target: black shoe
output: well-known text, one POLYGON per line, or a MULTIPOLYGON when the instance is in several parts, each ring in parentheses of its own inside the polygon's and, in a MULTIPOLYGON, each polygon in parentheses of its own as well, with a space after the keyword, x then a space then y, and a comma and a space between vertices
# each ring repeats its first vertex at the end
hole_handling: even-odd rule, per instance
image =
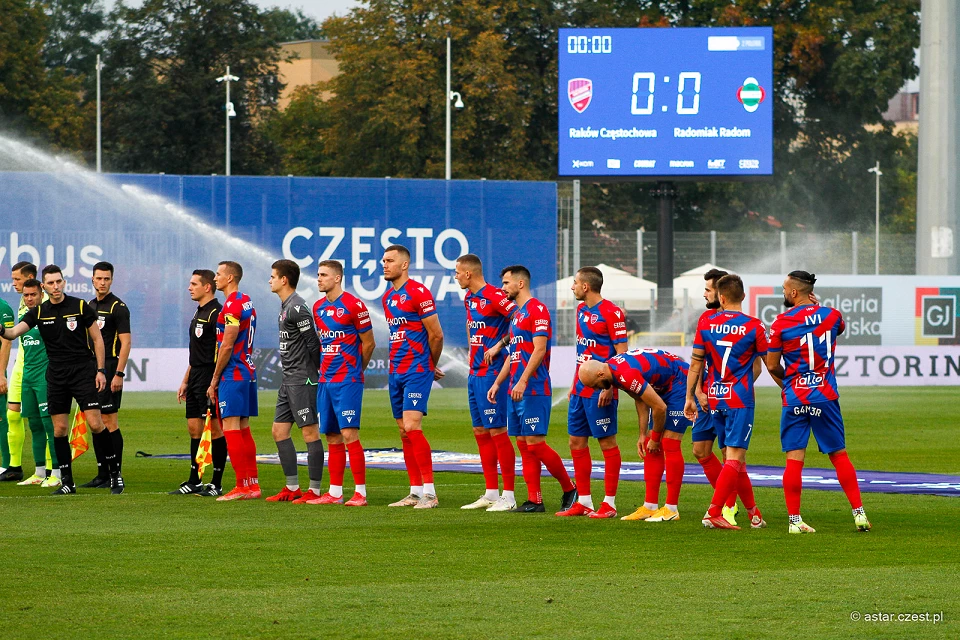
POLYGON ((0 482, 4 482, 19 481, 23 480, 23 474, 22 467, 16 466, 18 467, 11 467, 5 470, 0 476, 0 482))
POLYGON ((205 485, 201 485, 202 489, 195 494, 202 497, 218 497, 223 495, 222 487, 218 487, 212 484, 207 484, 205 485))
POLYGON ((204 486, 201 484, 193 484, 187 481, 180 484, 178 489, 173 491, 168 492, 168 495, 185 495, 198 494, 203 490, 204 486))
POLYGON ((56 496, 72 494, 76 494, 77 492, 75 485, 62 485, 49 495, 56 496))
POLYGON ((110 488, 111 494, 116 495, 122 494, 124 490, 124 482, 122 476, 117 476, 110 481, 110 488))
POLYGON ((79 486, 82 488, 108 488, 112 485, 109 477, 102 477, 98 475, 90 481, 79 486))
POLYGON ((541 503, 537 503, 527 500, 515 510, 519 513, 540 513, 545 512, 545 506, 541 503))
POLYGON ((576 486, 572 490, 564 492, 562 496, 561 503, 560 511, 566 511, 570 509, 578 499, 579 495, 576 486))

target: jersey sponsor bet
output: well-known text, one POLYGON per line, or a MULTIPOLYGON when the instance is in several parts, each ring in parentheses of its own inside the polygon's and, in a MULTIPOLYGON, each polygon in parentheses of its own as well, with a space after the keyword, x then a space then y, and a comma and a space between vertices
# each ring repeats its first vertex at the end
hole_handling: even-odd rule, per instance
POLYGON ((549 373, 552 332, 552 323, 547 306, 532 296, 525 304, 517 309, 511 321, 510 330, 510 375, 509 392, 516 385, 526 368, 534 351, 534 337, 546 337, 546 352, 542 360, 528 380, 524 396, 548 396, 553 395, 549 373))
POLYGON ((616 345, 627 342, 626 320, 624 311, 613 303, 603 298, 595 307, 589 307, 584 301, 578 305, 576 315, 577 324, 576 331, 577 353, 577 362, 574 374, 574 395, 588 398, 600 392, 583 384, 578 377, 580 365, 592 359, 604 362, 616 354, 616 345))
POLYGON ((681 390, 685 393, 689 365, 682 358, 666 351, 655 349, 636 349, 615 356, 607 361, 612 373, 615 385, 641 395, 645 384, 652 386, 659 396, 665 396, 681 390))
POLYGON ((97 322, 104 343, 106 359, 115 359, 119 357, 120 349, 120 343, 119 336, 123 334, 130 334, 130 315, 128 307, 113 293, 109 293, 101 301, 94 297, 89 303, 97 314, 97 322))
POLYGON ((301 296, 295 292, 283 301, 278 319, 280 361, 283 373, 283 384, 292 385, 300 385, 317 382, 320 362, 320 345, 310 308, 301 296))
POLYGON ((431 372, 435 369, 428 341, 428 334, 421 320, 437 314, 435 303, 431 293, 425 286, 412 280, 408 280, 398 289, 389 286, 381 299, 390 335, 389 373, 431 372))
POLYGON ((217 320, 223 305, 214 297, 206 304, 198 307, 190 323, 189 332, 189 366, 194 367, 214 367, 217 353, 217 320))
POLYGON ((256 313, 251 299, 246 294, 236 291, 228 296, 224 303, 218 316, 216 328, 217 346, 218 353, 223 340, 224 329, 228 326, 237 326, 239 331, 227 364, 222 374, 222 380, 247 381, 256 380, 256 372, 252 358, 252 354, 256 325, 256 313))
POLYGON ((754 360, 767 352, 767 340, 764 326, 759 320, 738 311, 720 311, 712 316, 701 318, 695 333, 693 347, 704 351, 708 365, 707 382, 707 396, 710 410, 755 407, 753 368, 754 360))
POLYGON ((835 368, 836 338, 845 331, 845 325, 841 312, 832 308, 812 304, 795 307, 778 316, 771 328, 769 343, 769 351, 782 351, 785 372, 782 399, 784 407, 814 404, 832 401, 839 398, 835 368))
POLYGON ((509 330, 510 318, 518 307, 501 289, 486 283, 477 293, 467 292, 464 302, 466 310, 467 328, 470 351, 469 375, 480 377, 489 376, 496 376, 502 367, 506 356, 505 350, 501 350, 489 365, 483 360, 486 352, 502 340, 509 330))
POLYGON ((371 331, 372 327, 369 312, 365 304, 353 295, 345 291, 332 303, 324 296, 314 303, 313 314, 320 345, 319 383, 364 382, 364 373, 362 369, 361 334, 371 331))
POLYGON ((87 330, 97 319, 97 315, 90 305, 81 299, 66 294, 60 303, 55 304, 49 300, 30 310, 21 318, 31 329, 38 326, 40 335, 47 348, 48 363, 56 367, 68 367, 80 365, 95 360, 95 355, 87 330))

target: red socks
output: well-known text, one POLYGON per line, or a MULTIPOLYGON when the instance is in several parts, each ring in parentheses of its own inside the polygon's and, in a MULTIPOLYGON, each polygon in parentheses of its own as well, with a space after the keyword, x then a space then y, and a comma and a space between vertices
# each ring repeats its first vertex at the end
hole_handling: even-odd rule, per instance
POLYGON ((530 449, 526 442, 518 440, 517 445, 521 455, 523 478, 527 486, 528 500, 535 503, 542 503, 541 482, 541 464, 539 460, 530 449))
POLYGON ((756 506, 755 499, 751 482, 748 475, 745 464, 741 468, 738 479, 736 492, 733 496, 735 504, 736 495, 739 495, 741 501, 749 514, 756 506))
POLYGON ((838 453, 832 454, 829 457, 836 470, 838 480, 849 501, 852 508, 857 509, 862 507, 862 501, 856 473, 855 469, 850 461, 846 450, 838 453))
POLYGON ((605 465, 604 478, 605 496, 616 496, 618 486, 622 460, 621 453, 619 447, 614 447, 603 451, 605 465))
POLYGON ((408 472, 409 482, 411 487, 417 487, 423 485, 420 469, 416 458, 414 445, 408 434, 401 436, 401 440, 405 466, 408 472))
POLYGON ((574 472, 578 493, 583 496, 589 496, 591 493, 591 484, 592 462, 591 455, 588 447, 583 449, 571 449, 572 459, 573 457, 574 472))
POLYGON ((497 449, 489 433, 485 432, 479 435, 475 433, 475 438, 477 442, 486 489, 495 491, 499 489, 499 484, 497 470, 497 449))
POLYGON ((506 491, 514 491, 515 487, 515 475, 516 455, 511 441, 507 433, 504 432, 492 437, 500 467, 500 472, 503 478, 503 489, 506 491))
POLYGON ((240 428, 240 433, 243 441, 246 473, 249 485, 258 485, 258 473, 256 457, 256 445, 249 427, 240 428))
MULTIPOLYGON (((712 451, 707 458, 701 459, 699 461, 711 485, 715 488, 717 480, 722 470, 723 465, 712 451)), ((732 508, 736 502, 737 495, 734 492, 726 501, 725 506, 732 508)))
POLYGON ((737 490, 740 474, 744 467, 743 463, 733 460, 727 460, 724 465, 718 478, 714 494, 708 510, 709 517, 716 517, 721 515, 722 507, 725 503, 728 497, 737 490))
POLYGON ((239 430, 225 430, 224 432, 230 461, 236 476, 236 486, 246 486, 247 472, 245 463, 243 436, 239 430))
POLYGON ((421 430, 410 430, 407 435, 413 446, 413 449, 423 482, 428 484, 433 483, 432 454, 429 444, 421 430))
POLYGON ((542 462, 549 472, 560 484, 563 491, 566 492, 571 490, 575 487, 559 455, 545 442, 540 442, 533 445, 527 445, 532 454, 542 462))
POLYGON ((678 505, 684 471, 684 460, 681 451, 681 444, 680 440, 669 438, 664 438, 661 440, 664 453, 666 474, 667 494, 665 504, 674 505, 678 505))
POLYGON ((643 461, 645 487, 645 502, 653 504, 659 504, 659 497, 661 482, 665 467, 665 457, 661 451, 657 453, 647 453, 643 461))
POLYGON ((336 486, 343 486, 346 462, 346 446, 342 443, 337 444, 329 444, 328 449, 328 465, 330 480, 330 484, 336 486))
POLYGON ((785 470, 782 481, 785 499, 788 515, 793 516, 799 516, 800 512, 802 485, 802 470, 805 462, 799 460, 787 459, 785 470))
MULTIPOLYGON (((354 479, 355 485, 365 485, 365 460, 363 448, 359 440, 357 440, 346 445, 346 448, 349 454, 350 468, 354 479)), ((341 468, 341 480, 344 475, 341 468)))

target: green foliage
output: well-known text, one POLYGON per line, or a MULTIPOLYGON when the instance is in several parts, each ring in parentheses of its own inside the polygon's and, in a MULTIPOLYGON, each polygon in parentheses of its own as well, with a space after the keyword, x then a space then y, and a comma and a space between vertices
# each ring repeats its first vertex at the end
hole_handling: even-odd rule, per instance
MULTIPOLYGON (((106 28, 106 14, 102 0, 47 0, 45 7, 48 18, 48 30, 43 49, 44 64, 49 68, 61 68, 69 75, 78 76, 95 77, 96 55, 103 52, 100 44, 106 28)), ((88 84, 90 88, 96 87, 88 84)))
POLYGON ((321 35, 321 28, 317 21, 304 13, 302 9, 289 10, 277 7, 273 7, 262 12, 261 17, 265 29, 271 31, 275 40, 280 43, 304 40, 319 39, 321 35))

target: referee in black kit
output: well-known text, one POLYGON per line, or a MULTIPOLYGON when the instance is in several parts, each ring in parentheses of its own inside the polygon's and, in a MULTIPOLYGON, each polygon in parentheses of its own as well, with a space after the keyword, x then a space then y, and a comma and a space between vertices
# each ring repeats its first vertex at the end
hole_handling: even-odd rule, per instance
POLYGON ((49 363, 46 375, 48 410, 54 425, 54 444, 62 477, 62 486, 51 495, 63 495, 77 493, 72 474, 72 454, 69 441, 69 417, 72 399, 76 399, 92 431, 95 450, 101 451, 109 473, 112 494, 123 493, 124 483, 117 466, 110 437, 101 417, 98 392, 104 390, 107 384, 104 365, 104 346, 98 325, 96 312, 83 300, 64 294, 65 284, 61 269, 55 265, 48 265, 42 271, 42 284, 50 299, 30 310, 11 330, 0 327, 0 336, 11 341, 37 326, 46 346, 49 363))

